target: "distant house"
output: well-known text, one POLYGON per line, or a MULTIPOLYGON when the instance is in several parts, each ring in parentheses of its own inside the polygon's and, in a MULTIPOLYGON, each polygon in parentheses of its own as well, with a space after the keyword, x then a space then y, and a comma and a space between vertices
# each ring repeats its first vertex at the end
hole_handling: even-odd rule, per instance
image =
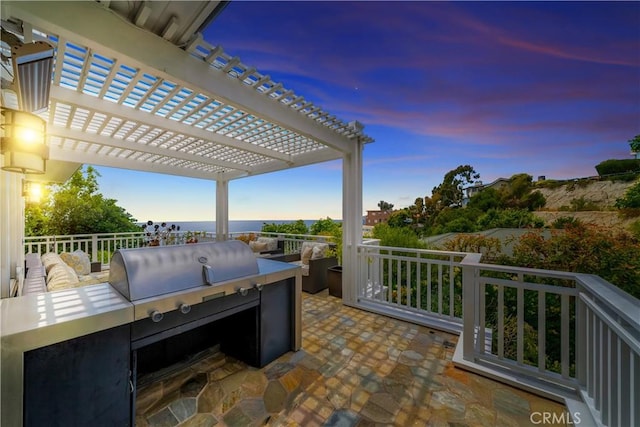
POLYGON ((390 210, 367 210, 367 214, 365 220, 365 226, 374 226, 379 223, 386 222, 393 211, 390 210))
POLYGON ((467 187, 463 189, 464 195, 463 193, 462 207, 466 206, 472 196, 487 188, 493 188, 499 190, 509 184, 510 179, 504 178, 499 178, 488 184, 484 184, 480 181, 476 182, 473 186, 467 187))

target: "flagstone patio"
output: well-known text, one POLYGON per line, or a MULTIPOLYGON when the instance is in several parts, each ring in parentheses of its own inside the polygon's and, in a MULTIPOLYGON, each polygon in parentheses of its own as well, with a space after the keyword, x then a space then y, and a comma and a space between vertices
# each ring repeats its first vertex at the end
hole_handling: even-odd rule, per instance
POLYGON ((514 426, 534 425, 529 417, 534 412, 554 412, 560 416, 566 409, 560 404, 456 368, 451 362, 457 336, 344 306, 325 291, 315 295, 303 294, 303 350, 286 354, 262 369, 252 368, 215 350, 200 361, 162 380, 139 388, 136 409, 138 427, 180 426, 198 427, 213 426, 387 426, 514 426))

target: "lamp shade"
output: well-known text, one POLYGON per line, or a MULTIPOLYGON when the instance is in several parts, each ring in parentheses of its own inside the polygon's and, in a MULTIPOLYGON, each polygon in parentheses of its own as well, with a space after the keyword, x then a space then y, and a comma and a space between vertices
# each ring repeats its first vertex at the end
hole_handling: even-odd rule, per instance
POLYGON ((13 46, 11 51, 14 73, 14 83, 16 86, 21 110, 32 112, 38 112, 46 110, 48 108, 52 75, 54 50, 52 46, 43 41, 41 41, 13 46))
POLYGON ((8 171, 25 173, 40 174, 44 173, 46 169, 46 161, 48 157, 48 147, 46 143, 46 124, 44 120, 33 114, 6 108, 2 108, 1 112, 2 120, 2 133, 0 151, 4 157, 2 169, 8 171))

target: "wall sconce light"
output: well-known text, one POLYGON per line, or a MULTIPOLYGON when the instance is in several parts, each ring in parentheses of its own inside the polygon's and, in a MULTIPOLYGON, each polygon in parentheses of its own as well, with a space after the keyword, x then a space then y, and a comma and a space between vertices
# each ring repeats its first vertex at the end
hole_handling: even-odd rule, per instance
POLYGON ((1 108, 2 121, 0 125, 3 131, 0 143, 0 153, 4 155, 3 170, 22 173, 41 174, 46 171, 46 161, 49 156, 49 150, 46 144, 46 124, 44 120, 33 114, 6 108, 1 108))
POLYGON ((42 197, 43 191, 42 184, 38 182, 28 181, 24 180, 23 183, 23 195, 26 203, 39 203, 42 197))
POLYGON ((36 42, 16 45, 11 48, 13 68, 14 72, 14 82, 20 105, 20 109, 29 112, 39 112, 48 109, 50 92, 54 50, 52 46, 42 40, 36 42))

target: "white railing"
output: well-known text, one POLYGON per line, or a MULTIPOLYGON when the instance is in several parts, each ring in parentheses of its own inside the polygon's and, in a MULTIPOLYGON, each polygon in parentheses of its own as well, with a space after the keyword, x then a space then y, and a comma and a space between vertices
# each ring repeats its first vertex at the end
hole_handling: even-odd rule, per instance
POLYGON ((390 308, 402 317, 409 320, 416 316, 422 318, 425 324, 459 333, 462 327, 462 271, 460 262, 466 254, 444 251, 412 249, 378 246, 376 240, 358 247, 359 266, 360 278, 357 291, 359 302, 374 306, 390 308))
MULTIPOLYGON (((149 238, 141 232, 124 232, 120 233, 83 234, 73 235, 35 236, 25 236, 25 253, 40 253, 53 252, 60 253, 81 250, 89 255, 92 262, 99 262, 104 266, 108 265, 113 254, 117 250, 123 248, 134 248, 149 245, 149 238)), ((179 231, 181 232, 172 232, 162 238, 158 239, 158 244, 165 245, 185 243, 189 237, 196 238, 200 241, 210 241, 215 239, 215 233, 179 231)))
POLYGON ((306 241, 332 242, 333 236, 297 234, 291 234, 272 232, 250 231, 244 231, 242 232, 233 232, 229 234, 231 239, 240 239, 245 240, 250 239, 252 240, 261 236, 268 237, 275 237, 283 241, 284 249, 285 254, 299 253, 301 249, 302 244, 306 241))
POLYGON ((100 262, 103 264, 108 264, 113 253, 120 248, 130 248, 142 246, 144 241, 142 232, 131 232, 129 233, 115 233, 93 234, 42 236, 31 236, 25 237, 25 253, 38 253, 43 254, 47 252, 54 252, 59 253, 80 250, 88 254, 93 262, 100 262))
MULTIPOLYGON (((119 248, 132 248, 150 245, 150 238, 142 232, 124 232, 117 233, 39 236, 33 236, 25 237, 25 253, 39 253, 54 252, 59 253, 80 250, 88 254, 93 262, 100 262, 105 266, 109 264, 112 254, 119 248)), ((230 238, 235 239, 244 236, 254 239, 260 236, 276 237, 284 241, 284 254, 299 253, 303 241, 315 241, 332 242, 332 236, 303 235, 250 231, 230 233, 230 238)), ((184 244, 190 239, 196 239, 200 242, 212 241, 216 239, 216 234, 212 232, 174 231, 158 239, 158 245, 184 244)))
POLYGON ((363 244, 358 246, 359 273, 357 306, 372 311, 461 334, 463 359, 491 372, 497 370, 526 379, 532 385, 528 389, 540 389, 540 385, 563 392, 570 390, 585 403, 598 424, 610 426, 637 425, 640 421, 640 302, 597 276, 480 263, 480 255, 437 251, 383 247, 363 244))

